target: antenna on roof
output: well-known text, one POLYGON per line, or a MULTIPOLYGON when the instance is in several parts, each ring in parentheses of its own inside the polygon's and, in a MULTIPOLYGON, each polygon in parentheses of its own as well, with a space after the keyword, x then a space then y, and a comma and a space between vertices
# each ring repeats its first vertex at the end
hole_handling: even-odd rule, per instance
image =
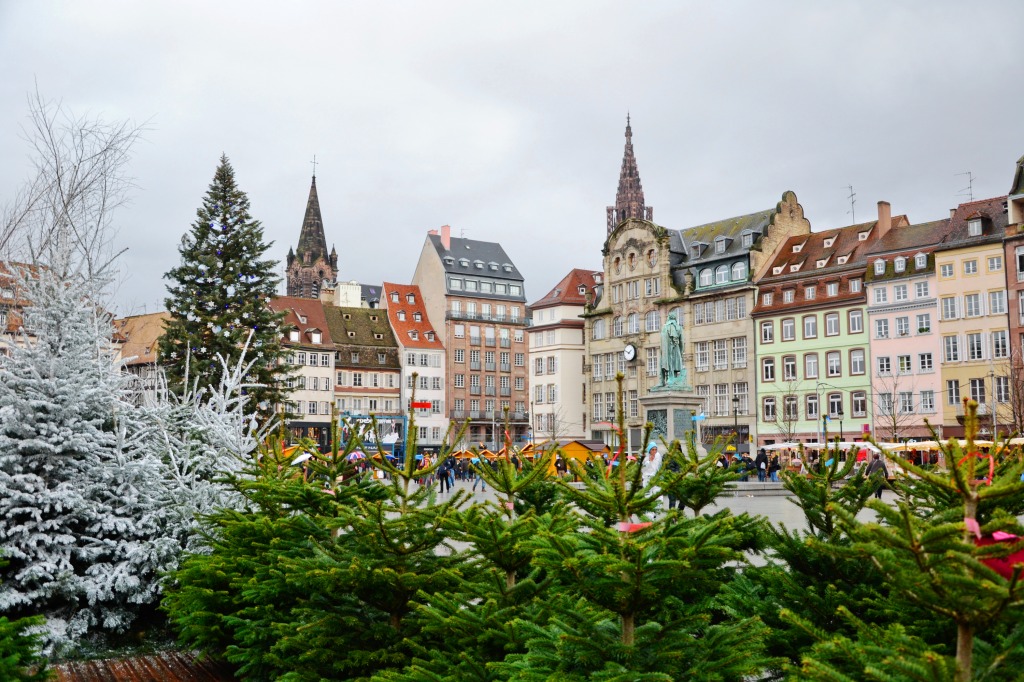
POLYGON ((966 172, 955 174, 958 176, 962 176, 966 175, 968 179, 968 186, 961 189, 956 196, 969 196, 969 201, 974 202, 973 193, 973 183, 974 177, 972 171, 966 171, 966 172))
POLYGON ((460 228, 460 238, 465 238, 465 229, 461 227, 460 228))
POLYGON ((848 212, 851 216, 851 224, 856 224, 855 213, 856 194, 853 189, 852 185, 848 185, 847 188, 849 190, 849 194, 847 198, 850 202, 850 209, 848 212))

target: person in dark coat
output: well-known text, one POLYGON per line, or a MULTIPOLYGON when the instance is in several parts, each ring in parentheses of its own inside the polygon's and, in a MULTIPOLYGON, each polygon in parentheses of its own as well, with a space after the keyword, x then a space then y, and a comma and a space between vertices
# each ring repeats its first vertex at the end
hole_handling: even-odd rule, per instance
POLYGON ((757 471, 758 481, 763 482, 766 480, 768 472, 768 466, 769 462, 766 450, 763 448, 760 448, 754 462, 757 471))
POLYGON ((882 476, 878 483, 874 493, 876 498, 881 499, 883 486, 887 481, 889 474, 884 461, 878 453, 875 453, 872 460, 868 466, 866 472, 866 477, 871 478, 877 472, 881 472, 882 476))

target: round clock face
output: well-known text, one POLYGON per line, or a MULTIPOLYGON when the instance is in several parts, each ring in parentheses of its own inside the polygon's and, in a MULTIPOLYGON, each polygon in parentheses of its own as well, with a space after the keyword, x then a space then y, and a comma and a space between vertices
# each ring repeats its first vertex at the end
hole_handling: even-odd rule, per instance
POLYGON ((629 344, 624 347, 623 354, 624 358, 628 361, 632 361, 636 356, 636 348, 633 344, 629 344))

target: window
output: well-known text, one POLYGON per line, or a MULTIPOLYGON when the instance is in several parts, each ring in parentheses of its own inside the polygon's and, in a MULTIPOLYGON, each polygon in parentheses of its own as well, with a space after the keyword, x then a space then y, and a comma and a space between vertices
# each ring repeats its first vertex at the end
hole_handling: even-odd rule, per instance
POLYGON ((949 278, 953 277, 953 264, 944 264, 940 265, 940 277, 945 278, 949 278))
POLYGON ((984 359, 984 352, 981 333, 967 333, 968 359, 971 360, 980 360, 984 359))
POLYGON ((814 379, 818 378, 818 355, 815 353, 809 353, 804 355, 804 374, 806 379, 814 379))
POLYGON ((782 341, 791 341, 795 339, 795 320, 792 318, 782 319, 780 326, 782 341))
POLYGON ((515 362, 514 363, 516 367, 521 367, 525 366, 525 353, 515 353, 514 358, 515 362))
POLYGON ((895 329, 897 336, 904 337, 909 335, 910 329, 909 317, 905 316, 901 316, 896 318, 895 319, 895 329))
POLYGON ((1002 315, 1006 314, 1006 290, 989 291, 989 315, 1002 315))
POLYGON ((763 421, 770 422, 774 422, 776 419, 776 402, 774 397, 766 397, 763 401, 762 411, 763 413, 763 421))
POLYGON ((737 262, 732 265, 731 272, 731 279, 734 281, 744 281, 747 277, 747 270, 746 263, 742 262, 737 262))
POLYGON ((850 291, 852 293, 860 293, 862 286, 862 280, 859 278, 854 278, 849 281, 850 291))
POLYGON ((996 272, 1002 270, 1002 265, 1003 261, 1001 256, 992 256, 987 259, 988 272, 996 272))
POLYGON ((352 352, 350 356, 351 360, 351 363, 356 364, 360 362, 360 356, 358 352, 352 352))
POLYGON ((924 372, 932 372, 934 367, 933 360, 933 355, 930 351, 925 353, 919 353, 918 360, 919 371, 924 372))
POLYGON ((946 380, 946 387, 947 405, 951 405, 956 406, 960 404, 960 389, 958 381, 954 380, 946 380))
POLYGON ((623 321, 621 317, 614 317, 612 325, 612 333, 614 337, 619 337, 623 335, 623 321))
POLYGON ((775 381, 775 362, 774 358, 762 358, 762 381, 775 381))
POLYGON ((359 387, 363 386, 363 374, 360 372, 352 372, 352 386, 359 387))
POLYGON ((747 341, 746 337, 737 337, 732 339, 732 362, 733 368, 745 368, 747 365, 747 341))
POLYGON ((855 349, 850 351, 850 372, 854 375, 861 375, 865 374, 866 367, 865 352, 863 349, 855 349))
POLYGON ((774 327, 772 322, 761 322, 761 343, 772 343, 774 340, 774 327))
POLYGON ((803 338, 806 339, 817 338, 817 317, 812 315, 803 317, 803 338))
POLYGON ((741 243, 744 248, 748 248, 753 245, 754 237, 753 233, 747 232, 742 235, 741 239, 741 243))
POLYGON ((645 279, 645 295, 648 297, 656 296, 660 294, 660 279, 656 277, 654 278, 649 278, 645 279))
POLYGON ((794 381, 797 379, 796 358, 795 356, 784 356, 782 360, 783 368, 783 380, 788 381, 794 381))
POLYGON ((897 257, 894 261, 894 268, 895 272, 900 273, 904 272, 906 268, 906 258, 902 257, 897 257))
POLYGON ((716 268, 715 273, 715 284, 724 284, 728 283, 729 279, 729 274, 730 270, 728 265, 721 265, 716 268))
POLYGON ((788 395, 784 397, 784 419, 788 421, 794 421, 799 419, 798 408, 798 399, 796 396, 788 395))
POLYGON ((887 295, 887 287, 874 287, 873 299, 875 304, 882 304, 887 303, 888 298, 887 295))
POLYGON ((907 284, 898 284, 894 286, 894 301, 905 301, 909 299, 909 292, 907 284))
POLYGON ((1008 337, 1008 332, 1005 330, 1000 330, 992 332, 992 358, 1009 358, 1008 337))
POLYGON ((465 353, 464 349, 455 349, 454 354, 454 363, 465 363, 465 353))
POLYGON ((699 286, 704 287, 710 286, 713 284, 713 280, 714 276, 713 271, 709 268, 703 268, 699 273, 699 286))
POLYGON ((804 293, 806 300, 814 300, 816 297, 816 285, 809 285, 805 286, 804 293))
POLYGON ((916 322, 918 330, 918 333, 922 334, 926 333, 930 333, 931 329, 930 313, 925 313, 923 314, 918 314, 916 318, 916 322))
POLYGON ((650 332, 655 332, 660 330, 660 317, 658 311, 652 310, 645 314, 645 331, 650 332))
POLYGON ((296 364, 301 365, 305 365, 307 360, 306 353, 304 352, 298 352, 296 355, 296 364))
POLYGON ((908 374, 912 372, 911 355, 907 354, 905 355, 897 355, 897 362, 898 372, 901 374, 908 374))
POLYGON ((973 293, 965 295, 964 299, 965 305, 965 311, 966 317, 975 317, 982 316, 980 294, 973 293))
POLYGON ((943 340, 944 362, 955 362, 960 360, 959 354, 958 337, 955 335, 943 336, 943 340))
MULTIPOLYGON (((548 356, 546 363, 547 374, 553 374, 557 373, 558 369, 558 360, 557 356, 548 356)), ((493 364, 493 353, 488 353, 491 357, 491 364, 493 364)))
POLYGON ((596 319, 593 324, 592 331, 592 339, 597 340, 604 339, 606 336, 606 321, 603 319, 596 319))
POLYGON ((830 377, 837 377, 841 375, 841 359, 839 351, 832 351, 827 353, 826 357, 827 369, 827 375, 830 377))
POLYGON ((809 420, 816 420, 819 416, 819 407, 818 396, 814 394, 808 394, 805 399, 805 408, 806 418, 809 420))
POLYGON ((716 370, 727 369, 729 365, 728 360, 728 351, 727 340, 722 339, 720 340, 714 340, 712 345, 713 351, 713 365, 716 370))
POLYGON ((828 403, 829 417, 833 419, 839 418, 844 413, 843 406, 842 394, 838 393, 830 393, 828 396, 828 403))
POLYGON ((877 372, 879 376, 886 376, 891 374, 891 358, 888 356, 881 356, 877 358, 877 372))
POLYGON ((994 399, 997 402, 1004 403, 1009 402, 1010 397, 1009 390, 1009 377, 1005 376, 995 376, 994 399))
POLYGON ((838 295, 839 286, 838 282, 831 282, 826 285, 826 293, 828 297, 833 297, 838 295))
POLYGON ((901 392, 898 394, 899 400, 899 410, 901 414, 908 414, 914 412, 913 392, 901 392))
POLYGON ((972 275, 977 274, 978 270, 978 265, 976 260, 972 259, 963 261, 963 269, 965 275, 972 275))
POLYGON ((634 312, 635 313, 630 313, 627 319, 628 323, 628 333, 633 334, 639 333, 640 329, 639 318, 639 314, 634 312))
POLYGON ((709 368, 710 355, 709 346, 709 342, 705 341, 695 343, 695 367, 696 371, 707 371, 709 368))
POLYGON ((866 392, 858 391, 851 393, 851 399, 852 417, 866 417, 867 411, 867 401, 866 392))
POLYGON ((848 312, 849 333, 859 333, 863 332, 863 311, 859 309, 855 309, 848 312))
POLYGON ((891 392, 877 393, 879 413, 883 415, 894 415, 893 395, 891 392))
POLYGON ((980 404, 986 403, 986 398, 985 379, 981 378, 971 378, 969 382, 970 398, 980 404))
POLYGON ((825 332, 826 336, 837 336, 840 332, 839 313, 828 313, 825 317, 825 332))
POLYGON ((941 302, 943 319, 949 320, 952 319, 956 319, 957 315, 957 302, 955 297, 942 297, 941 302))
POLYGON ((651 347, 646 349, 647 351, 646 364, 646 372, 647 376, 657 376, 660 371, 660 349, 656 347, 651 347))
POLYGON ((982 226, 981 219, 972 219, 968 221, 968 236, 980 236, 982 233, 982 226))
POLYGON ((927 281, 923 282, 919 282, 915 284, 915 296, 917 299, 928 298, 929 296, 929 285, 927 281))
POLYGON ((889 337, 889 323, 888 319, 875 319, 875 338, 880 339, 885 339, 889 337))
POLYGON ((794 289, 787 289, 783 291, 783 303, 791 303, 794 301, 795 293, 794 289))
POLYGON ((886 265, 884 260, 876 260, 873 265, 874 265, 874 273, 877 275, 882 275, 885 273, 886 265))
POLYGON ((931 390, 923 390, 920 394, 920 402, 919 406, 922 413, 930 413, 935 411, 935 393, 931 390))
POLYGON ((771 306, 773 301, 773 296, 771 292, 766 293, 762 294, 762 304, 765 306, 771 306))

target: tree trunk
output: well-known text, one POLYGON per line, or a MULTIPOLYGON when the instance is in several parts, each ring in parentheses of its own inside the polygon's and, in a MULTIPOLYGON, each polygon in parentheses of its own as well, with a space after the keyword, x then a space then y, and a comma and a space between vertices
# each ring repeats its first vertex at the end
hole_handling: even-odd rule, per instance
POLYGON ((631 646, 634 644, 635 630, 635 615, 631 613, 621 615, 622 625, 622 631, 621 640, 624 645, 631 646))
POLYGON ((974 628, 972 625, 960 623, 957 630, 957 644, 956 655, 957 667, 956 682, 969 682, 972 678, 972 665, 974 628))

